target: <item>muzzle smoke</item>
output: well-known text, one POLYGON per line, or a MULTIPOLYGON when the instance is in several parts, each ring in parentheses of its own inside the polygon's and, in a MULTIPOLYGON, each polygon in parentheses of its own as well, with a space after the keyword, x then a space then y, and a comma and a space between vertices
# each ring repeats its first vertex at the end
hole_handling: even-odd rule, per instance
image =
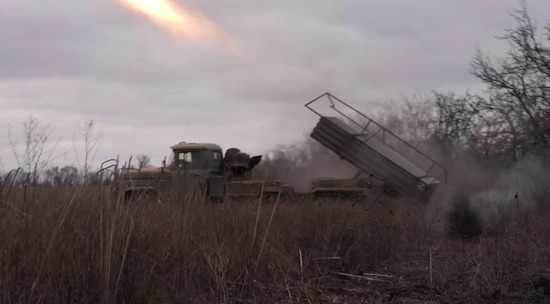
POLYGON ((503 219, 537 210, 547 210, 550 206, 550 155, 530 155, 514 164, 510 169, 504 171, 484 190, 468 195, 462 194, 456 195, 450 205, 450 209, 447 213, 449 229, 453 233, 457 233, 462 236, 469 237, 479 234, 485 227, 497 223, 503 219))

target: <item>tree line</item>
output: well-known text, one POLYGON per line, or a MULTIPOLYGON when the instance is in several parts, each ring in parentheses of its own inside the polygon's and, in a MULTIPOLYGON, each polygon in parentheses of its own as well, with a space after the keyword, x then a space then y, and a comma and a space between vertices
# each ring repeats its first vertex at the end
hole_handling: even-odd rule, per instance
POLYGON ((526 4, 522 3, 521 8, 511 14, 517 23, 514 28, 506 29, 504 35, 498 38, 507 42, 509 48, 503 58, 493 58, 478 48, 470 63, 470 72, 483 83, 484 91, 474 94, 467 93, 462 95, 454 93, 433 92, 426 101, 408 100, 401 114, 404 122, 400 130, 406 137, 429 141, 436 145, 446 157, 456 157, 455 153, 467 153, 481 159, 501 159, 514 161, 529 153, 534 153, 548 149, 550 144, 550 23, 546 24, 539 35, 535 21, 528 14, 526 4))
MULTIPOLYGON (((93 119, 78 123, 83 145, 80 149, 74 146, 74 154, 76 161, 80 166, 72 165, 54 166, 53 161, 69 152, 57 153, 57 147, 60 139, 52 138, 52 130, 50 126, 39 121, 34 115, 30 115, 22 124, 18 135, 16 128, 9 124, 8 129, 8 136, 13 156, 19 168, 0 174, 0 184, 25 185, 68 186, 92 184, 99 184, 107 181, 92 168, 97 152, 101 145, 102 135, 96 128, 96 124, 93 119)), ((136 157, 139 168, 151 166, 151 159, 146 155, 141 154, 136 157)))

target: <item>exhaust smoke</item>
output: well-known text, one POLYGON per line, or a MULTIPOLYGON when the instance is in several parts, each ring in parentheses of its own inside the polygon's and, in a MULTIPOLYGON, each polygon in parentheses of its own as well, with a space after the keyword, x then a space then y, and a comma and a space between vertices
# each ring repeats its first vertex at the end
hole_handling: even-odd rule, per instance
POLYGON ((497 223, 506 218, 539 210, 547 210, 550 206, 550 155, 530 155, 517 162, 509 169, 499 174, 492 184, 484 190, 469 195, 465 194, 458 194, 451 202, 447 216, 449 232, 465 237, 472 237, 481 233, 484 228, 497 223))

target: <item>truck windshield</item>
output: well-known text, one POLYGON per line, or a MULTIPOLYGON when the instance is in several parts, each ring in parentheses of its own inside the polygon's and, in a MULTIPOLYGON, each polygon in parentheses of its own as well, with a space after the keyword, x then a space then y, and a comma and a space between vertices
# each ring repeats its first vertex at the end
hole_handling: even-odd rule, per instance
POLYGON ((178 166, 187 169, 195 169, 199 168, 200 164, 200 155, 199 151, 179 151, 174 153, 176 153, 176 161, 178 166))

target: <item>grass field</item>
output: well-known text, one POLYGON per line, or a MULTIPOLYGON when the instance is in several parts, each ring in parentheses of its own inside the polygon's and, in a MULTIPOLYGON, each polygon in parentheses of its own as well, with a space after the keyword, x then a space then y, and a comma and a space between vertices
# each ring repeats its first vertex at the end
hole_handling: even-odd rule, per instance
POLYGON ((0 203, 0 302, 5 303, 387 303, 440 303, 444 302, 487 303, 549 302, 550 297, 541 294, 540 279, 550 277, 550 214, 540 212, 507 218, 485 229, 478 237, 466 239, 449 235, 445 230, 443 210, 374 192, 364 201, 314 200, 305 197, 284 199, 277 202, 239 201, 217 204, 201 202, 195 199, 169 200, 161 204, 148 202, 130 205, 113 201, 106 188, 61 188, 13 189, 8 193, 4 188, 0 203))

